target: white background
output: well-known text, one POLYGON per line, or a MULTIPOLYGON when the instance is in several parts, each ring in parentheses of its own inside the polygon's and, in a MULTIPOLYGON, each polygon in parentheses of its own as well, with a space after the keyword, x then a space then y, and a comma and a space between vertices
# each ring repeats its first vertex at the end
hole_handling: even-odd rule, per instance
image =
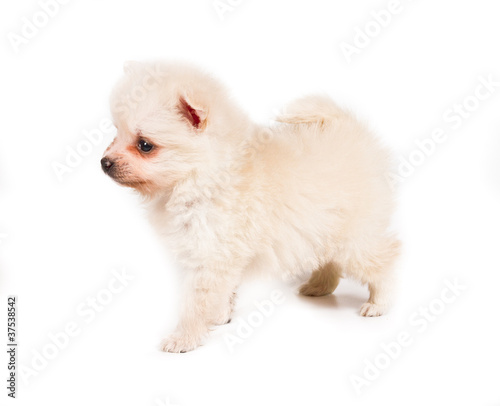
MULTIPOLYGON (((499 284, 500 86, 493 87, 491 95, 474 106, 474 93, 482 78, 500 81, 498 1, 401 0, 398 13, 348 62, 340 47, 343 41, 352 44, 357 31, 376 18, 370 13, 388 8, 388 1, 242 1, 221 19, 210 1, 68 1, 17 53, 8 38, 9 33, 21 34, 24 18, 31 20, 41 8, 34 0, 1 3, 0 20, 4 39, 1 43, 0 253, 0 322, 6 326, 7 295, 18 295, 18 365, 39 369, 23 380, 18 374, 17 405, 165 405, 223 405, 359 405, 499 405, 499 284), (53 169, 54 162, 65 163, 68 147, 75 149, 85 139, 84 132, 98 128, 102 120, 109 118, 108 97, 112 85, 120 77, 124 60, 178 59, 192 61, 221 78, 233 92, 236 101, 256 120, 265 123, 282 104, 310 92, 325 92, 369 122, 401 160, 417 150, 415 140, 430 138, 435 128, 443 129, 447 137, 400 185, 399 209, 394 220, 405 246, 398 268, 401 281, 396 305, 388 315, 374 319, 361 318, 356 312, 369 295, 366 288, 344 280, 332 297, 311 299, 296 296, 297 282, 255 281, 242 288, 232 324, 217 328, 203 347, 186 354, 167 354, 156 350, 162 337, 176 325, 179 278, 177 271, 153 234, 134 192, 117 186, 101 172, 99 159, 114 133, 110 132, 60 182, 53 169), (111 270, 124 268, 135 278, 89 324, 76 310, 90 296, 99 295, 113 277, 111 270), (257 310, 254 302, 269 299, 274 288, 282 292, 286 300, 231 352, 225 340, 257 310), (396 340, 401 331, 408 333, 411 344, 400 351, 385 369, 358 392, 351 381, 353 375, 364 378, 366 363, 384 359, 382 345, 396 340), (67 323, 77 324, 80 332, 41 367, 34 354, 50 351, 50 335, 63 331, 67 323), (458 125, 445 121, 444 113, 465 100, 475 109, 458 125), (456 281, 464 288, 454 302, 443 305, 439 298, 447 283, 456 281), (431 304, 439 313, 423 332, 423 317, 413 313, 431 304)), ((6 327, 0 327, 1 404, 8 404, 7 389, 6 327)))

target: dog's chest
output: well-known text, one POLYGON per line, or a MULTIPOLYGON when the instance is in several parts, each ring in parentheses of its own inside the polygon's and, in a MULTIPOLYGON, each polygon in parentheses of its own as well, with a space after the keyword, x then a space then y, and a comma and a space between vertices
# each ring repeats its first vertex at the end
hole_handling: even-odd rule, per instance
POLYGON ((203 266, 210 262, 227 261, 234 249, 235 239, 233 235, 233 222, 229 214, 217 209, 213 204, 195 198, 183 199, 179 198, 175 201, 170 201, 166 204, 154 207, 151 213, 151 221, 170 251, 181 265, 192 268, 203 266))

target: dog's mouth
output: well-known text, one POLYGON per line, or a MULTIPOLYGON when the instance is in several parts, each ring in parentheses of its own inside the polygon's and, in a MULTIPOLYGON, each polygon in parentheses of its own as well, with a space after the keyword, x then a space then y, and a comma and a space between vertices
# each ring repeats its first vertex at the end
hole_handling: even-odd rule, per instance
POLYGON ((110 160, 104 157, 101 161, 101 165, 104 172, 108 176, 118 183, 125 186, 133 186, 134 184, 141 183, 141 181, 136 179, 132 178, 130 170, 128 170, 127 166, 119 163, 118 160, 110 160))
POLYGON ((113 173, 108 173, 109 176, 117 183, 123 186, 130 187, 134 187, 146 184, 145 180, 132 179, 128 177, 126 173, 122 173, 118 171, 117 171, 113 173))
POLYGON ((121 186, 130 188, 134 189, 140 193, 145 196, 152 196, 158 191, 158 187, 155 183, 148 180, 139 178, 132 172, 127 164, 121 163, 121 164, 116 161, 108 168, 103 167, 104 172, 114 181, 121 186))
POLYGON ((143 186, 147 184, 145 181, 140 181, 136 180, 134 181, 122 179, 117 179, 113 178, 117 183, 121 185, 126 187, 137 188, 143 186))
POLYGON ((108 170, 104 171, 106 175, 107 175, 116 182, 121 185, 126 186, 131 186, 137 183, 141 183, 141 181, 132 179, 130 179, 130 174, 128 171, 118 168, 119 167, 114 166, 108 170))
POLYGON ((145 180, 129 178, 126 173, 115 172, 117 173, 108 174, 115 182, 121 186, 131 188, 136 190, 142 193, 146 193, 148 194, 153 187, 151 183, 145 180))
POLYGON ((138 192, 143 196, 149 197, 153 197, 159 190, 157 186, 150 182, 142 180, 122 180, 116 182, 121 186, 131 188, 138 192))

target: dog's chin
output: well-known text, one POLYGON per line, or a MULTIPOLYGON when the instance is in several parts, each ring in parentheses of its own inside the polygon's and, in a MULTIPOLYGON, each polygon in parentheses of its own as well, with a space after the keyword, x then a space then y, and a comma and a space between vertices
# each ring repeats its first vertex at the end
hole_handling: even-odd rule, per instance
POLYGON ((118 179, 114 179, 116 183, 117 183, 122 186, 133 188, 140 187, 147 184, 145 183, 147 182, 136 180, 132 181, 130 180, 118 179))
POLYGON ((119 174, 109 174, 110 178, 114 181, 121 186, 133 188, 143 187, 144 186, 148 183, 144 180, 136 179, 132 179, 124 177, 119 174))
POLYGON ((152 197, 160 192, 160 188, 152 182, 146 180, 138 179, 131 179, 116 177, 111 176, 114 181, 121 186, 131 188, 135 190, 145 197, 152 197))

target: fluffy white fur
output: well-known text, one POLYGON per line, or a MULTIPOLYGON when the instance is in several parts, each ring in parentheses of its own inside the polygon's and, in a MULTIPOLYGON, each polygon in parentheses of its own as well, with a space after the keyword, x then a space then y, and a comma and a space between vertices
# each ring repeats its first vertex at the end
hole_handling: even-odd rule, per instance
POLYGON ((350 277, 368 285, 370 297, 360 310, 361 316, 379 316, 389 307, 393 278, 393 264, 399 252, 399 242, 388 230, 393 204, 392 191, 385 177, 388 172, 389 155, 366 127, 327 97, 311 96, 293 102, 272 128, 263 128, 251 122, 227 94, 225 89, 210 76, 189 66, 164 63, 128 64, 125 75, 112 93, 111 106, 118 133, 115 140, 106 151, 104 159, 113 166, 108 172, 118 183, 136 188, 146 199, 152 221, 185 273, 184 304, 177 330, 162 342, 161 349, 171 352, 185 352, 198 347, 212 326, 227 322, 231 313, 236 290, 244 274, 258 270, 278 275, 295 276, 312 273, 308 282, 299 289, 302 294, 313 296, 327 295, 334 291, 342 277, 350 277), (137 146, 142 139, 154 146, 151 152, 141 152, 137 146))

